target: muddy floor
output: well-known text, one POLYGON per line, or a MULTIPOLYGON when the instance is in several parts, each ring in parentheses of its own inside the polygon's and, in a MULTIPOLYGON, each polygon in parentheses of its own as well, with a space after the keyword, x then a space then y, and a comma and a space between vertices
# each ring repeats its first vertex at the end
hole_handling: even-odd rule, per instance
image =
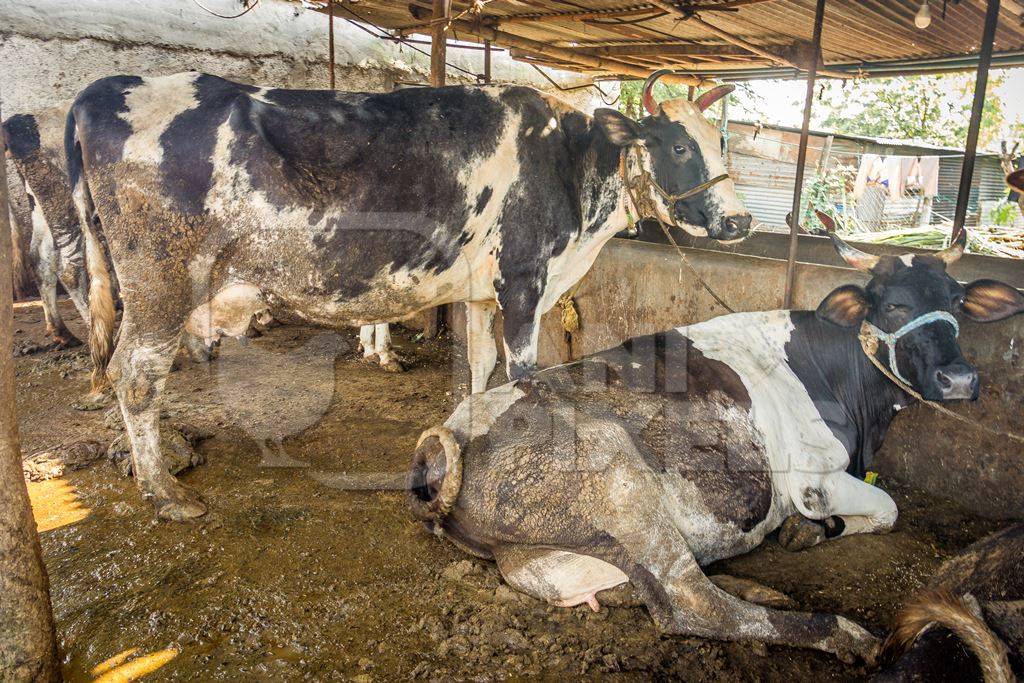
MULTIPOLYGON (((422 342, 401 332, 395 340, 410 369, 391 375, 360 359, 353 336, 291 326, 275 328, 245 345, 226 340, 219 359, 207 365, 187 363, 170 377, 166 419, 187 424, 206 437, 196 448, 206 462, 183 473, 182 480, 201 491, 212 509, 206 520, 193 526, 157 522, 131 482, 104 456, 83 469, 30 485, 39 523, 68 681, 148 673, 147 680, 388 680, 402 678, 483 680, 534 677, 715 680, 863 680, 870 672, 816 652, 659 635, 642 606, 553 608, 514 593, 502 584, 494 566, 472 559, 426 532, 409 518, 398 486, 420 430, 445 418, 464 388, 451 378, 465 375, 445 341, 422 342)), ((772 538, 754 552, 711 569, 763 582, 790 595, 801 609, 839 612, 880 634, 901 601, 925 581, 944 558, 1000 525, 972 518, 950 505, 882 477, 879 484, 894 495, 902 514, 893 534, 842 539, 798 554, 785 553, 772 538)), ((104 410, 82 411, 72 407, 88 388, 89 357, 84 349, 43 350, 42 309, 21 303, 15 311, 16 346, 31 353, 15 358, 24 454, 87 438, 105 446, 117 437, 117 419, 104 410)), ((70 307, 66 309, 73 331, 84 333, 70 307)))

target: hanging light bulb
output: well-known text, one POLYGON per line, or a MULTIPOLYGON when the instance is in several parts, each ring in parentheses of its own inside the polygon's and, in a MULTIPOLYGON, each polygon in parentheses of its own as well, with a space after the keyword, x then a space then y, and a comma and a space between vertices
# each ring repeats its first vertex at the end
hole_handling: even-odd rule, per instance
POLYGON ((916 27, 920 29, 926 29, 931 23, 932 18, 928 1, 924 0, 915 16, 914 22, 916 27))

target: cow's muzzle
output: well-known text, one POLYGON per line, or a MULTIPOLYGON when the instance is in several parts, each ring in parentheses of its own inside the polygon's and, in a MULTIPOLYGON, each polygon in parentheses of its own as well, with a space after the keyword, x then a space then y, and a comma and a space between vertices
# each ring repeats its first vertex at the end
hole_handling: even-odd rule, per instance
POLYGON ((708 231, 709 237, 721 241, 734 241, 743 239, 749 235, 752 224, 752 217, 749 213, 745 213, 722 217, 716 230, 709 225, 708 231))
POLYGON ((977 371, 971 366, 962 360, 958 360, 933 370, 931 378, 931 393, 935 394, 934 399, 946 401, 953 400, 977 400, 979 393, 979 377, 977 371))

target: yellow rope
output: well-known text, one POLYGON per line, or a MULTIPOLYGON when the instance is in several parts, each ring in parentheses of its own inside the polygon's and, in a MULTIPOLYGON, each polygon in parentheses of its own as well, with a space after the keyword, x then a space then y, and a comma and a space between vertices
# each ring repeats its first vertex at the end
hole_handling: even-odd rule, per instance
POLYGON ((877 358, 878 340, 868 323, 863 321, 858 337, 863 351, 873 365, 887 378, 911 396, 944 415, 996 436, 1009 438, 1009 439, 1024 443, 1024 437, 1016 434, 1001 431, 982 425, 946 408, 939 403, 925 399, 921 394, 895 377, 877 358))
POLYGON ((580 280, 573 289, 563 294, 556 302, 561 307, 560 316, 561 323, 565 332, 570 333, 577 331, 581 328, 579 310, 574 298, 582 283, 580 280))

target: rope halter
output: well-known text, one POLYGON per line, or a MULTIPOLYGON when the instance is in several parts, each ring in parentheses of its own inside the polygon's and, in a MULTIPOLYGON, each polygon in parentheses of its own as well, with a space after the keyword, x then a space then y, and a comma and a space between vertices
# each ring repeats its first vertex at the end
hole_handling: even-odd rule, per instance
POLYGON ((644 166, 641 160, 637 159, 640 172, 632 179, 628 176, 626 158, 630 148, 625 148, 620 155, 620 173, 629 198, 638 219, 653 218, 664 224, 658 212, 650 193, 652 189, 667 203, 666 213, 672 226, 682 229, 676 220, 674 207, 676 203, 707 191, 717 184, 730 178, 729 173, 724 173, 680 193, 673 194, 664 189, 644 166))
POLYGON ((910 386, 912 385, 899 371, 895 354, 896 345, 900 338, 922 326, 935 322, 944 321, 950 324, 953 328, 955 338, 959 336, 959 324, 953 315, 945 311, 933 311, 915 318, 892 333, 887 333, 865 319, 862 324, 860 336, 865 353, 873 357, 877 351, 879 340, 887 345, 888 351, 889 367, 894 376, 905 385, 910 386))

